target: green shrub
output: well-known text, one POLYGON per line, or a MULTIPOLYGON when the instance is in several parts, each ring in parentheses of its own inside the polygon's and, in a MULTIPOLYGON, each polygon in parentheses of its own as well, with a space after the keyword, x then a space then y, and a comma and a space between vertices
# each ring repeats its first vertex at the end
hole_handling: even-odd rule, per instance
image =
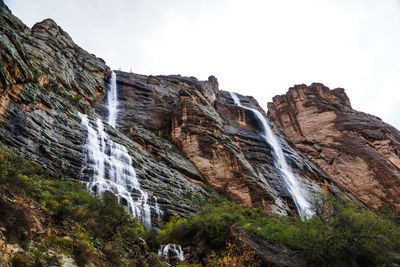
POLYGON ((167 267, 172 266, 167 263, 160 260, 156 253, 150 253, 148 257, 147 262, 148 266, 161 267, 167 267))
POLYGON ((73 254, 76 261, 79 266, 85 266, 89 261, 93 252, 88 243, 80 240, 78 240, 74 242, 73 250, 73 254))
POLYGON ((172 217, 169 223, 166 224, 160 232, 160 238, 164 244, 168 241, 185 245, 188 245, 194 238, 204 240, 209 247, 215 249, 225 246, 229 233, 230 227, 237 222, 243 221, 244 218, 241 210, 236 209, 243 209, 234 203, 221 200, 217 200, 217 203, 209 206, 199 213, 187 219, 183 218, 172 217))

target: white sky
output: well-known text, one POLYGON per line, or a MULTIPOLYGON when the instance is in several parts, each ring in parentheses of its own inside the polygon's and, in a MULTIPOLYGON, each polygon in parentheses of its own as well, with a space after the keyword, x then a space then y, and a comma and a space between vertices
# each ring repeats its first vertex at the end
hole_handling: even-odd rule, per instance
POLYGON ((52 18, 68 33, 78 45, 104 59, 111 68, 143 74, 178 74, 205 79, 210 75, 216 75, 222 89, 254 96, 264 108, 274 95, 286 93, 288 88, 295 84, 320 82, 331 88, 344 87, 354 108, 377 116, 400 129, 400 0, 251 0, 244 1, 234 0, 114 0, 5 0, 13 13, 29 26, 46 18, 52 18))

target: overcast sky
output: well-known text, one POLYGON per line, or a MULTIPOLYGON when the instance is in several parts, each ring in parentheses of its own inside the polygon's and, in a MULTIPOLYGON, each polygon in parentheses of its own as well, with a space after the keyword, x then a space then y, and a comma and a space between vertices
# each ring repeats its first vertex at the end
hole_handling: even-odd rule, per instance
POLYGON ((331 88, 344 87, 354 108, 377 116, 400 129, 400 0, 276 0, 272 1, 200 0, 118 0, 114 1, 104 0, 5 0, 14 14, 30 27, 35 23, 46 18, 52 18, 68 33, 78 45, 104 59, 111 68, 145 74, 178 74, 205 79, 210 75, 216 75, 221 89, 254 96, 264 108, 274 95, 286 93, 288 88, 295 84, 320 82, 331 88))

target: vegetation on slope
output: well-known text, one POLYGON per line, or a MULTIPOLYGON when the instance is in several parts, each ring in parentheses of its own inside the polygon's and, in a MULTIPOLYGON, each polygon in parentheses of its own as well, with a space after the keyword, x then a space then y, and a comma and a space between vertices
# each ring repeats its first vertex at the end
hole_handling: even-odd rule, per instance
MULTIPOLYGON (((27 253, 16 253, 11 260, 15 266, 54 264, 61 262, 60 255, 71 256, 81 267, 89 262, 99 266, 163 266, 155 253, 161 244, 174 243, 197 249, 201 246, 207 250, 207 259, 202 262, 212 266, 230 266, 234 263, 238 266, 256 265, 260 262, 255 252, 238 240, 233 240, 231 234, 233 227, 240 227, 255 238, 283 244, 299 253, 308 265, 341 266, 345 265, 364 266, 389 266, 399 263, 400 239, 400 230, 398 222, 389 216, 378 215, 348 202, 330 199, 321 204, 318 215, 309 220, 302 220, 298 217, 292 217, 272 215, 261 209, 250 209, 226 200, 220 199, 208 205, 200 212, 189 218, 173 218, 158 232, 145 229, 140 222, 132 218, 124 207, 120 205, 114 195, 107 193, 99 197, 92 196, 83 185, 75 182, 51 179, 40 167, 26 160, 21 156, 0 145, 0 243, 2 237, 9 243, 17 244, 24 249, 27 253)), ((192 257, 192 263, 200 263, 201 259, 192 257)))
MULTIPOLYGON (((293 249, 298 250, 308 265, 329 266, 390 266, 394 263, 399 263, 400 241, 400 226, 387 216, 381 217, 370 211, 358 207, 351 203, 335 199, 337 200, 326 200, 319 214, 308 220, 303 220, 297 216, 292 217, 273 215, 259 209, 249 209, 228 201, 220 200, 207 207, 201 212, 189 218, 176 218, 170 221, 160 233, 160 240, 178 243, 189 246, 193 240, 204 240, 209 247, 215 249, 220 249, 230 245, 229 240, 229 231, 233 225, 246 228, 252 235, 260 237, 269 241, 282 243, 293 249)), ((238 254, 229 258, 230 254, 225 252, 225 259, 220 259, 220 262, 238 262, 238 254)))
POLYGON ((140 237, 145 236, 147 231, 140 222, 132 218, 126 209, 120 204, 112 193, 106 193, 99 197, 92 196, 82 184, 68 181, 50 179, 40 167, 26 160, 21 156, 0 145, 0 228, 4 228, 4 233, 7 243, 16 243, 29 252, 28 254, 17 254, 13 260, 15 265, 24 266, 29 265, 40 266, 44 264, 56 264, 60 259, 55 256, 61 253, 72 257, 81 266, 89 262, 94 262, 97 266, 108 265, 126 265, 150 263, 156 267, 159 263, 156 255, 146 255, 145 247, 140 237))

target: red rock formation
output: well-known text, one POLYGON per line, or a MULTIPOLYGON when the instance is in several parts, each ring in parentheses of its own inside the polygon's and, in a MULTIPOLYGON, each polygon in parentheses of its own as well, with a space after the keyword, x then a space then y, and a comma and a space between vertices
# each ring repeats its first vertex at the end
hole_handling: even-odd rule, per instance
MULTIPOLYGON (((236 143, 227 128, 231 121, 224 118, 232 112, 236 111, 236 107, 228 102, 231 98, 224 98, 229 94, 219 91, 217 79, 212 76, 206 81, 199 81, 195 78, 176 76, 148 76, 117 72, 117 80, 119 88, 121 114, 118 119, 121 124, 119 130, 125 133, 135 141, 142 144, 144 148, 157 157, 163 158, 169 167, 183 172, 189 180, 202 184, 206 183, 210 185, 220 193, 248 206, 264 207, 272 211, 283 213, 287 210, 284 203, 280 200, 277 192, 266 182, 261 173, 254 169, 236 143), (156 136, 143 134, 139 131, 132 131, 133 124, 142 126, 148 130, 158 133, 156 136), (225 103, 229 108, 222 114, 215 108, 216 102, 225 103), (167 145, 172 140, 173 144, 167 145)), ((231 125, 231 131, 235 130, 231 125)))
MULTIPOLYGON (((274 165, 273 153, 270 146, 260 134, 262 127, 253 112, 236 105, 228 92, 219 90, 217 80, 211 76, 207 81, 200 81, 195 78, 176 75, 166 76, 148 76, 117 71, 119 102, 118 130, 139 144, 156 158, 166 163, 168 167, 184 174, 188 180, 200 184, 204 184, 214 189, 222 195, 251 207, 262 207, 275 213, 286 214, 297 213, 290 194, 282 180, 280 172, 274 165)), ((330 181, 328 176, 317 166, 295 150, 277 133, 289 163, 298 176, 312 194, 319 194, 320 190, 313 181, 324 181, 337 192, 344 192, 330 181)), ((257 109, 263 113, 257 102, 251 97, 238 95, 243 105, 257 109)), ((103 113, 103 100, 98 101, 98 113, 103 113)))
POLYGON ((373 208, 388 206, 400 211, 400 132, 377 117, 361 112, 352 109, 349 99, 343 89, 339 88, 331 90, 323 85, 314 83, 310 86, 302 85, 297 85, 292 88, 284 95, 274 97, 272 103, 268 103, 268 117, 278 125, 281 130, 296 146, 300 150, 319 165, 331 178, 347 189, 358 199, 373 208))

